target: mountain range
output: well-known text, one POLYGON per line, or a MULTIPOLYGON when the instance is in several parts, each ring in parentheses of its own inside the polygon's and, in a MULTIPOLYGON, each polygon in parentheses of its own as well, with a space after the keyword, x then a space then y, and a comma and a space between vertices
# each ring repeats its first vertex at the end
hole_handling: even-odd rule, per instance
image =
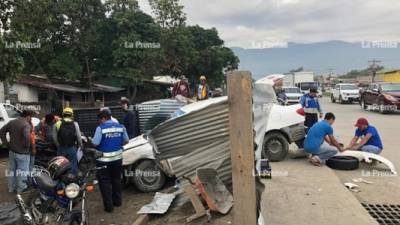
POLYGON ((309 43, 289 43, 285 46, 278 48, 246 49, 238 47, 231 48, 240 60, 239 70, 250 70, 254 78, 259 78, 268 74, 277 73, 286 73, 293 69, 302 67, 307 71, 313 71, 317 74, 328 74, 331 72, 335 74, 344 74, 354 69, 366 69, 369 65, 369 61, 375 59, 382 62, 378 63, 388 69, 400 68, 400 43, 384 42, 365 42, 353 43, 341 41, 327 41, 329 42, 309 43))

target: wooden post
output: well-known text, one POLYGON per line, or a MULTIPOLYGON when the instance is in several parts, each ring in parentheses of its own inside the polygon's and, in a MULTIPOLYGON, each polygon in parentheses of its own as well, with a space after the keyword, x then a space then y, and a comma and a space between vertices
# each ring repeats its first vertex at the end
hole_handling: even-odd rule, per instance
POLYGON ((233 213, 233 221, 235 225, 257 225, 256 198, 256 190, 254 172, 254 159, 253 126, 252 103, 252 80, 250 72, 242 71, 235 71, 227 74, 228 95, 229 107, 230 135, 231 160, 232 164, 233 194, 234 202, 233 213))

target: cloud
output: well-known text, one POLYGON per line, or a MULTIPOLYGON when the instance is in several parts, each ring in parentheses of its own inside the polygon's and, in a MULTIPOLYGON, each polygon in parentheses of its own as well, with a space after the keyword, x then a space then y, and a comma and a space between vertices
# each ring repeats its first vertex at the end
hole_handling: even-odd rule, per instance
MULTIPOLYGON (((400 26, 398 15, 400 8, 400 1, 396 0, 297 0, 249 0, 245 1, 239 0, 181 0, 187 14, 188 24, 198 24, 207 28, 216 27, 227 46, 235 46, 247 48, 259 47, 261 43, 273 43, 296 42, 307 43, 334 40, 340 40, 354 42, 359 42, 367 40, 374 41, 400 41, 400 26)), ((138 0, 143 11, 150 12, 147 0, 138 0)))

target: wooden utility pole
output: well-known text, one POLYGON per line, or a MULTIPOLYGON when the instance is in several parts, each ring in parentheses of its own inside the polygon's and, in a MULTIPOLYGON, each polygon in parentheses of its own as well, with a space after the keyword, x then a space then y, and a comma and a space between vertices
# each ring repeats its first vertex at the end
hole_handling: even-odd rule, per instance
POLYGON ((229 109, 230 133, 230 140, 231 156, 232 170, 233 192, 234 203, 233 212, 233 221, 235 225, 257 225, 256 190, 254 173, 254 150, 253 127, 252 102, 252 80, 250 72, 242 71, 234 71, 227 74, 228 95, 229 109))
POLYGON ((372 83, 376 82, 375 81, 376 75, 376 73, 379 65, 377 64, 382 62, 381 61, 374 59, 370 61, 367 61, 370 63, 370 67, 372 71, 372 83))

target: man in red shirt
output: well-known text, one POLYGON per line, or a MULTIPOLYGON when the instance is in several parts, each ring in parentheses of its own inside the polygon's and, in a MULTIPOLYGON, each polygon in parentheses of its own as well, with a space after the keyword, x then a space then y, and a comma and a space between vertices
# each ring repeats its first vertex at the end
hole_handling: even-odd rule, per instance
POLYGON ((181 76, 180 79, 180 81, 175 83, 173 87, 172 93, 172 97, 174 98, 178 95, 185 96, 183 97, 190 98, 191 96, 189 85, 185 76, 181 76))

